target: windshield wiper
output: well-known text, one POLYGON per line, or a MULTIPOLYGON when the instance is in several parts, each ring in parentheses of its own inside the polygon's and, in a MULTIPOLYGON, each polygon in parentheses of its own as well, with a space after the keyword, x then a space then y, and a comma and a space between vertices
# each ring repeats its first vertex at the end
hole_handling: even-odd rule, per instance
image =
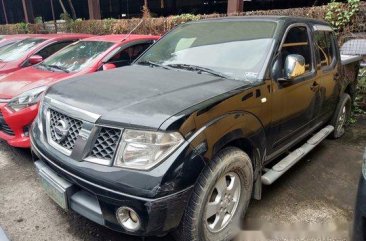
POLYGON ((39 68, 37 67, 41 67, 48 70, 52 70, 51 69, 48 65, 43 64, 45 63, 41 63, 37 65, 34 65, 34 67, 39 68))
POLYGON ((199 72, 199 73, 203 72, 223 78, 227 79, 229 78, 228 76, 214 70, 207 68, 199 66, 186 64, 170 64, 166 66, 168 66, 173 68, 182 69, 186 69, 184 70, 199 72))
POLYGON ((137 64, 142 65, 147 65, 156 67, 160 67, 166 69, 172 69, 168 67, 168 66, 160 64, 150 61, 140 61, 142 62, 137 62, 137 64))
POLYGON ((46 65, 44 66, 48 66, 48 67, 63 71, 63 72, 67 73, 71 72, 70 71, 63 67, 62 67, 55 65, 46 65))

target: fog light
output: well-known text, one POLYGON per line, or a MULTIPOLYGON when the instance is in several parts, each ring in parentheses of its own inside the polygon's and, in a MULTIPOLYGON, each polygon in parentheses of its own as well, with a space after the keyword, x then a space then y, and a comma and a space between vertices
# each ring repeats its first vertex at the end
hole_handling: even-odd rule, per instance
POLYGON ((25 126, 23 129, 24 136, 27 137, 29 136, 29 126, 25 126))
POLYGON ((139 229, 141 225, 140 219, 138 215, 135 211, 130 208, 126 207, 121 207, 116 211, 116 215, 117 219, 123 228, 129 231, 135 231, 139 229))

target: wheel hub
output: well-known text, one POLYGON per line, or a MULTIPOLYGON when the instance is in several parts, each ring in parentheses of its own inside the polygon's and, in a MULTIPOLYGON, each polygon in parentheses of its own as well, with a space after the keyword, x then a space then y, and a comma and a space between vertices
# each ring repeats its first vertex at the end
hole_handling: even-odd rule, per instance
POLYGON ((241 191, 241 184, 239 176, 236 173, 230 172, 219 179, 215 185, 212 191, 207 204, 206 205, 205 216, 207 228, 212 232, 218 232, 225 228, 231 221, 236 211, 239 202, 241 191))

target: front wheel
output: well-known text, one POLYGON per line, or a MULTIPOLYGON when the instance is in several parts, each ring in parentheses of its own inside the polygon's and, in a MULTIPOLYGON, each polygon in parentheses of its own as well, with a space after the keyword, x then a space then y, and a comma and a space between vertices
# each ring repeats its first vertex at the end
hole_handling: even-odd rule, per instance
POLYGON ((332 138, 335 139, 340 138, 345 132, 345 127, 348 122, 349 119, 351 114, 351 98, 349 94, 344 93, 341 98, 338 104, 335 112, 331 122, 331 125, 333 125, 335 129, 331 135, 332 138))
POLYGON ((178 241, 227 241, 232 239, 239 229, 242 220, 248 207, 251 196, 253 183, 253 169, 251 161, 246 153, 237 148, 231 147, 223 150, 209 163, 199 177, 190 200, 185 211, 181 224, 176 233, 176 237, 178 241))

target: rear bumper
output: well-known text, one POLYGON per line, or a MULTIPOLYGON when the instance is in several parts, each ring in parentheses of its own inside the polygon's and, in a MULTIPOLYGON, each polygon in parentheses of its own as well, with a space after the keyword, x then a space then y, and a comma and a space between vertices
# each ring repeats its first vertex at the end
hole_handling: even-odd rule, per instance
POLYGON ((85 217, 99 224, 114 230, 132 235, 145 236, 152 236, 165 234, 178 226, 182 217, 191 193, 192 187, 186 189, 168 196, 154 199, 150 198, 143 198, 122 193, 112 192, 104 187, 86 180, 82 180, 48 160, 39 153, 34 153, 40 158, 36 162, 38 173, 42 170, 50 174, 47 175, 56 180, 60 178, 68 183, 66 192, 68 208, 85 217), (118 208, 123 207, 121 206, 130 208, 136 211, 141 221, 141 228, 135 232, 131 232, 122 228, 117 219, 115 214, 118 208))
POLYGON ((38 105, 34 105, 24 109, 18 112, 13 112, 3 105, 0 109, 2 115, 0 119, 2 126, 0 130, 0 138, 8 142, 9 145, 16 147, 29 148, 30 146, 30 141, 29 134, 30 126, 34 120, 38 112, 38 105))

